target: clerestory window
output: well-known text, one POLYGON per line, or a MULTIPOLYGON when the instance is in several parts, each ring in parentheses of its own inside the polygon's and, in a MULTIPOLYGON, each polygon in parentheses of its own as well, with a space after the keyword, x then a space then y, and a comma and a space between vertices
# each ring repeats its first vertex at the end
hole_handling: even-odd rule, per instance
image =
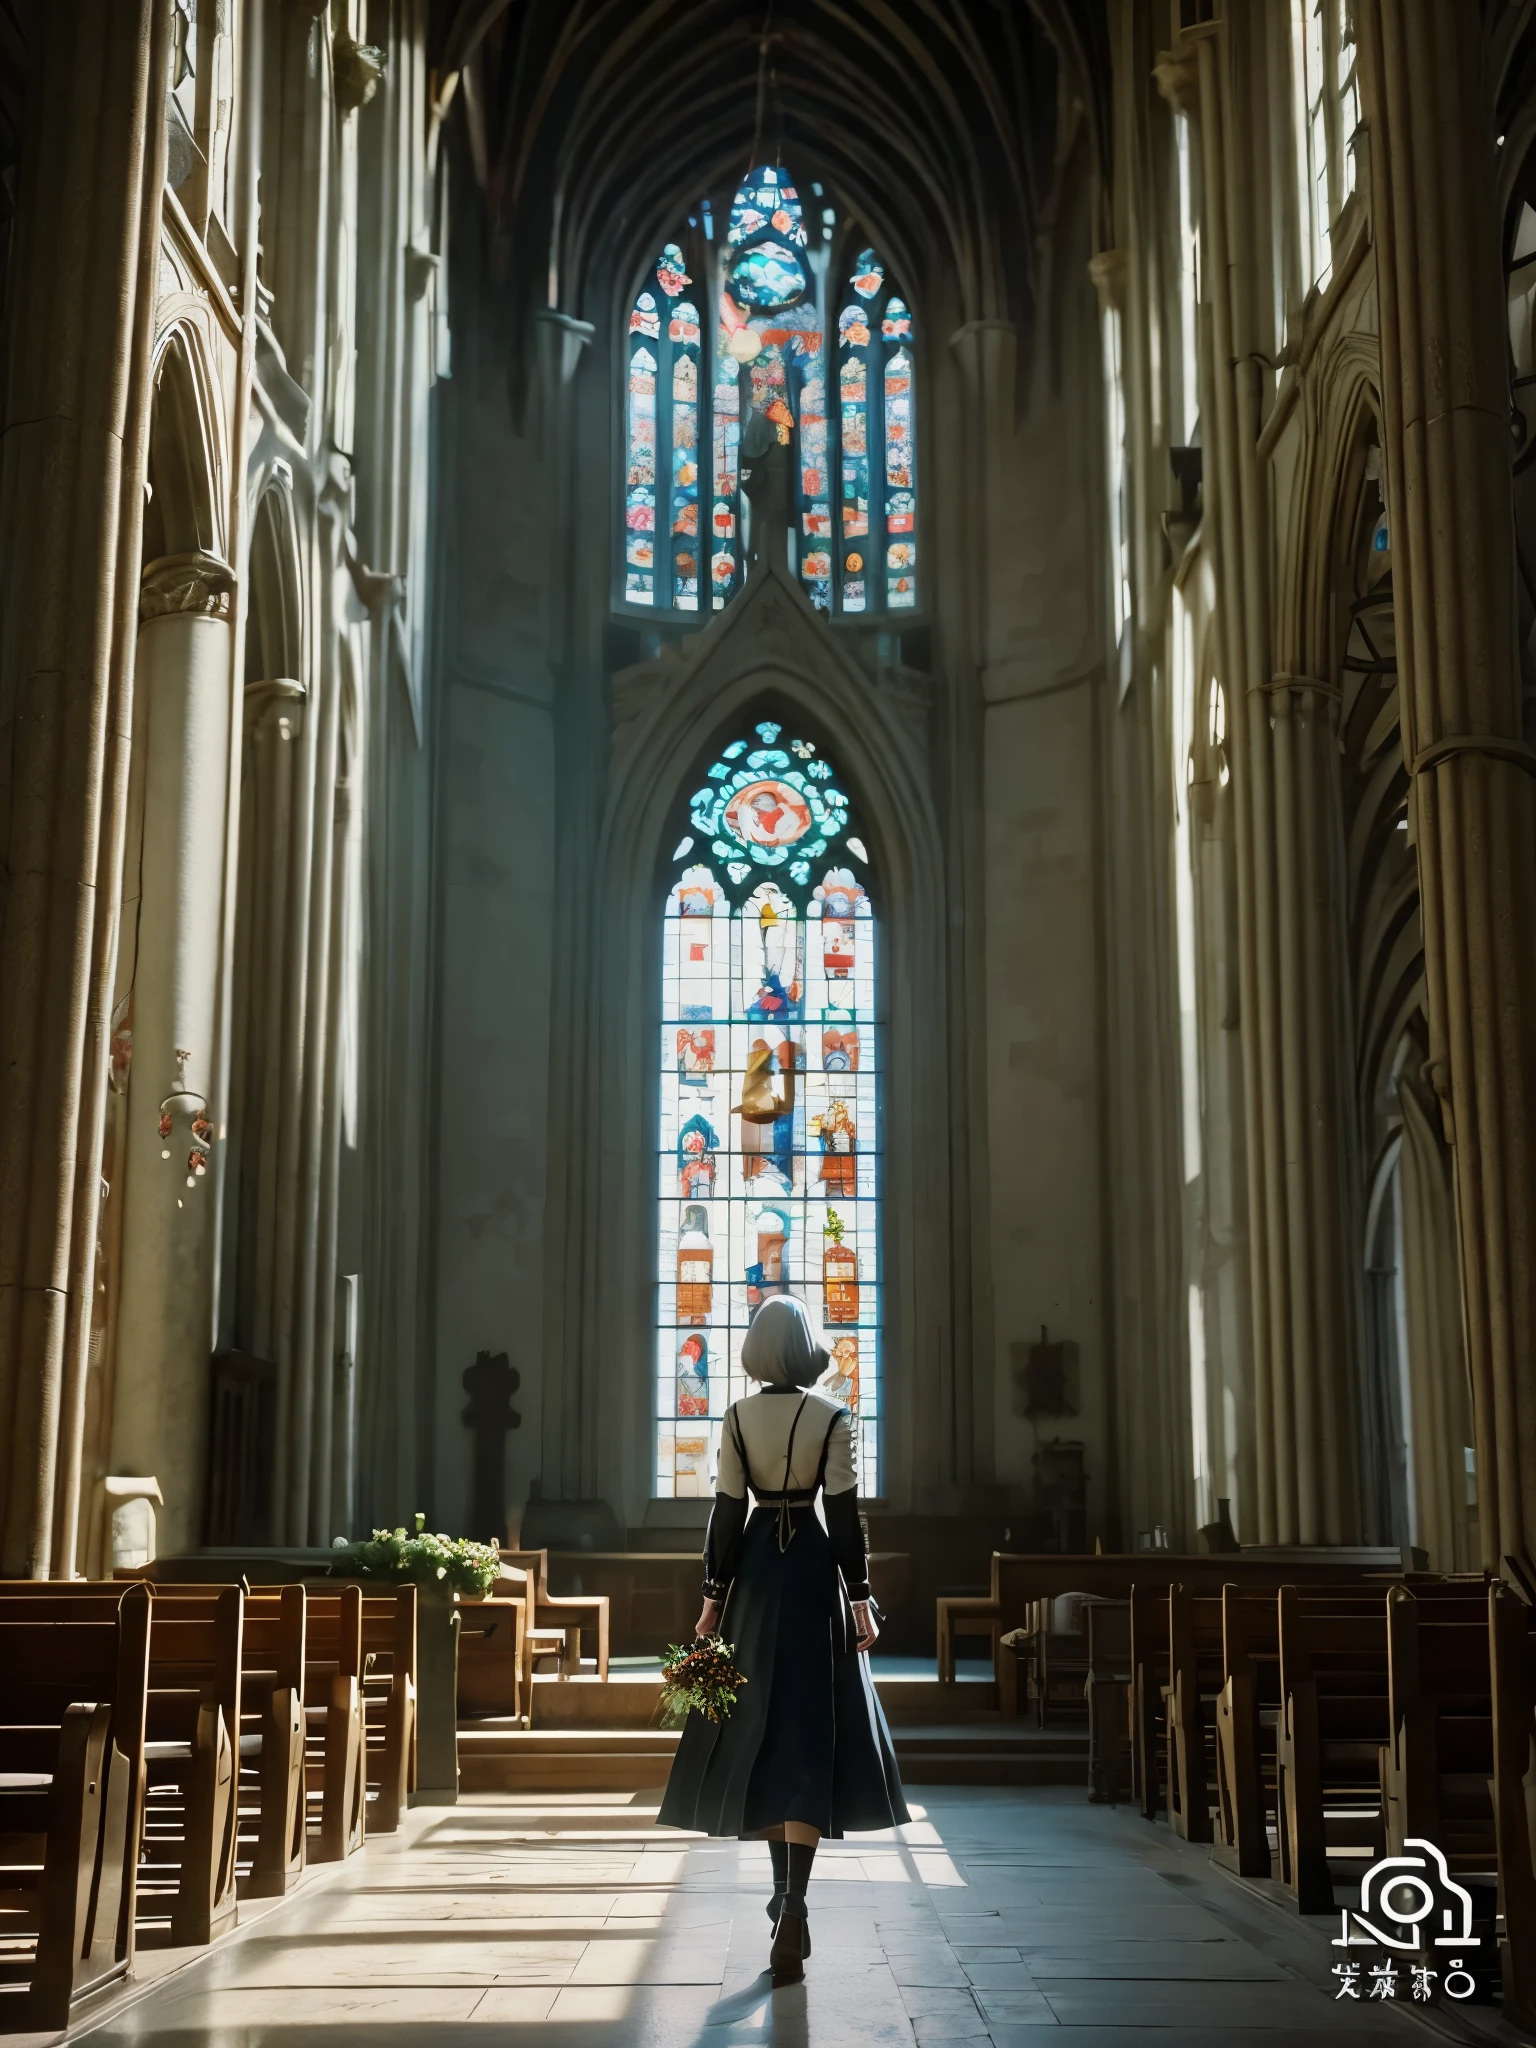
POLYGON ((686 242, 667 242, 630 310, 626 358, 623 602, 661 614, 722 610, 743 585, 746 553, 740 480, 742 435, 754 413, 790 452, 794 480, 790 558, 812 604, 832 615, 909 614, 918 607, 918 499, 914 323, 874 249, 853 247, 818 185, 810 189, 821 218, 808 230, 801 194, 782 165, 753 169, 734 196, 722 241, 708 200, 690 218, 686 242), (846 275, 833 256, 847 242, 846 275))

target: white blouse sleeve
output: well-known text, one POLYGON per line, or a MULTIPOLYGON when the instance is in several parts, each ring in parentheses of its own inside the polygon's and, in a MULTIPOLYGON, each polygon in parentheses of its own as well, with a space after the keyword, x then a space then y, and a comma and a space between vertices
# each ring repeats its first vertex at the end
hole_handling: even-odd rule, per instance
POLYGON ((737 1446, 734 1411, 728 1408, 722 1431, 716 1483, 718 1491, 738 1499, 744 1499, 747 1491, 746 1478, 737 1446))
POLYGON ((854 1453, 854 1425, 851 1413, 845 1410, 833 1421, 828 1440, 824 1485, 828 1495, 837 1495, 856 1489, 857 1481, 854 1453))

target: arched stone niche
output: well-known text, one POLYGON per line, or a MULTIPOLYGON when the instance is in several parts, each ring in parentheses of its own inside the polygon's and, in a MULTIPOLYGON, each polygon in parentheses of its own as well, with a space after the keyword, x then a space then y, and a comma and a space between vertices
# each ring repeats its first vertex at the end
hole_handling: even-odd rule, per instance
POLYGON ((904 1504, 949 1482, 954 1466, 956 1432, 950 1126, 965 1108, 951 1100, 942 842, 931 771, 926 697, 906 674, 875 680, 842 648, 780 566, 759 564, 738 601, 677 650, 614 676, 606 802, 597 833, 584 945, 572 970, 569 1047, 557 1062, 550 1145, 549 1272, 542 1489, 546 1497, 605 1498, 633 1526, 651 1498, 654 1360, 655 1190, 662 921, 676 808, 716 746, 762 715, 802 720, 835 762, 867 827, 883 932, 881 999, 886 1021, 884 1104, 884 1497, 904 1504))

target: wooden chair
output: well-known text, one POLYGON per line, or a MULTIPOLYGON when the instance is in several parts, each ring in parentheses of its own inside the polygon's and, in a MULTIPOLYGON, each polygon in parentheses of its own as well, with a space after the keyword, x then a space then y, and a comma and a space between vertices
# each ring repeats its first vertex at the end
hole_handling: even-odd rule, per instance
MULTIPOLYGON (((169 1894, 169 1942, 174 1945, 204 1945, 234 1922, 236 1911, 236 1854, 238 1815, 235 1750, 239 1729, 243 1593, 241 1588, 154 1588, 151 1604, 149 1695, 146 1712, 144 1830, 137 1881, 138 1921, 148 1923, 162 1918, 162 1900, 169 1894)), ((34 1582, 24 1590, 0 1584, 0 1612, 23 1605, 38 1620, 114 1619, 124 1590, 115 1582, 34 1582)), ((146 1924, 140 1938, 151 1941, 157 1930, 146 1924)))
POLYGON ((530 1725, 533 1662, 528 1641, 527 1617, 531 1601, 516 1596, 494 1595, 461 1604, 460 1615, 457 1704, 460 1717, 514 1717, 522 1726, 530 1725))
POLYGON ((12 1601, 0 1623, 0 1889, 6 1934, 30 1941, 30 1953, 8 1958, 27 1988, 5 2004, 5 2030, 59 2033, 69 2026, 85 1998, 127 1975, 134 1961, 136 1868, 144 1797, 143 1744, 149 1673, 150 1599, 146 1589, 125 1590, 114 1618, 46 1621, 19 1617, 12 1601))
POLYGON ((368 1832, 395 1832, 415 1781, 417 1590, 413 1585, 382 1594, 361 1593, 362 1690, 365 1782, 373 1801, 367 1819, 368 1832))
POLYGON ((557 1630, 561 1633, 562 1670, 573 1676, 580 1671, 580 1635, 572 1636, 571 1631, 590 1631, 595 1638, 596 1676, 605 1681, 609 1674, 610 1602, 607 1595, 552 1595, 548 1584, 548 1550, 508 1550, 499 1552, 504 1563, 527 1573, 532 1588, 533 1612, 528 1618, 526 1633, 530 1642, 540 1631, 557 1630))
POLYGON ((1005 1718, 1015 1718, 1023 1711, 1023 1705, 1035 1697, 1036 1675, 1035 1657, 1037 1641, 1034 1626, 1022 1626, 1000 1636, 996 1663, 999 1712, 1005 1718))
POLYGON ((241 1784, 248 1812, 254 1807, 256 1821, 247 1870, 238 1878, 241 1895, 255 1897, 282 1896, 298 1878, 306 1861, 305 1728, 306 1594, 301 1584, 253 1591, 246 1598, 242 1652, 241 1784))
POLYGON ((955 1639, 961 1635, 986 1637, 996 1673, 999 1656, 999 1641, 1002 1630, 999 1605, 991 1596, 947 1595, 936 1598, 937 1677, 941 1683, 955 1683, 955 1639))
POLYGON ((363 1847, 366 1827, 366 1789, 362 1703, 362 1595, 358 1584, 345 1584, 333 1593, 306 1586, 304 1710, 306 1733, 305 1785, 307 1806, 318 1809, 314 1860, 339 1861, 363 1847))
POLYGON ((1489 1589, 1490 1674, 1493 1706, 1493 1797, 1501 1906, 1505 1929, 1501 1950, 1503 2016, 1506 2021, 1536 2033, 1536 1809, 1530 1788, 1536 1780, 1536 1615, 1509 1587, 1495 1583, 1489 1589))
POLYGON ((1131 1703, 1130 1602, 1095 1598, 1086 1606, 1088 1665, 1085 1683, 1089 1726, 1089 1802, 1117 1804, 1131 1794, 1130 1743, 1131 1703))
POLYGON ((1086 1626, 1077 1631, 1059 1630, 1054 1626, 1054 1601, 1043 1601, 1038 1605, 1033 1687, 1037 1725, 1042 1728, 1063 1723, 1080 1724, 1087 1718, 1086 1683, 1089 1663, 1086 1626))

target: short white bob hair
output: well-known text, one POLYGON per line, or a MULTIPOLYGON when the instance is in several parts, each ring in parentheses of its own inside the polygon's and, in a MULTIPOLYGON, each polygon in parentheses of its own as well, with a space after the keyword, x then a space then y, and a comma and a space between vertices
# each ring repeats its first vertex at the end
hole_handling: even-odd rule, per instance
POLYGON ((805 1303, 795 1296, 771 1296, 758 1310, 745 1335, 740 1356, 745 1375, 768 1387, 808 1388, 824 1375, 831 1363, 830 1351, 811 1321, 805 1303))

